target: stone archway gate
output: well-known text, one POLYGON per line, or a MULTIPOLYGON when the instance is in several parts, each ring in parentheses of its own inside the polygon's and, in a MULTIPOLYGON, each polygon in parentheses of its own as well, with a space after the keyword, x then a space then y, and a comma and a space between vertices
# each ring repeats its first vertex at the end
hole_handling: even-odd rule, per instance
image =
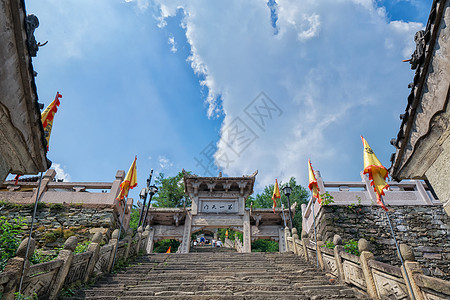
POLYGON ((154 242, 164 239, 178 239, 181 243, 178 253, 189 253, 191 234, 200 230, 222 228, 230 228, 243 233, 243 252, 251 252, 251 241, 258 239, 269 239, 279 242, 279 252, 286 252, 286 240, 284 230, 285 224, 284 217, 288 223, 288 214, 277 208, 274 213, 272 209, 254 209, 245 207, 245 200, 252 194, 257 170, 252 175, 239 177, 202 177, 184 172, 185 193, 192 199, 192 206, 184 208, 151 208, 147 217, 151 225, 150 237, 147 251, 151 253, 154 242))

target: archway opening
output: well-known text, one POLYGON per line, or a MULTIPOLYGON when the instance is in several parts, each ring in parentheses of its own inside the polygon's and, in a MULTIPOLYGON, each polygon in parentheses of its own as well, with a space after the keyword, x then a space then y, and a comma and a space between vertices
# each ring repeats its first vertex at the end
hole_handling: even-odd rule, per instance
POLYGON ((170 251, 171 253, 175 253, 178 249, 181 243, 180 241, 173 239, 164 239, 155 243, 154 250, 153 248, 153 253, 166 253, 170 246, 170 251))

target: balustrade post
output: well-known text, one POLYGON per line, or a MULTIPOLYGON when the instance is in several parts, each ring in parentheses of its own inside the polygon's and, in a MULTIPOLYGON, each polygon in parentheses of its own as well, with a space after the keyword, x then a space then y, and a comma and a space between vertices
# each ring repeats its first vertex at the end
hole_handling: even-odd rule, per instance
POLYGON ((147 240, 145 244, 145 248, 146 254, 151 254, 153 250, 154 240, 154 236, 155 230, 148 225, 147 224, 146 231, 148 231, 149 232, 147 240))
POLYGON ((114 262, 114 256, 116 252, 116 248, 118 247, 119 233, 119 229, 115 229, 112 234, 110 239, 109 244, 113 245, 111 252, 107 270, 108 273, 111 272, 112 266, 114 262))
POLYGON ((133 233, 131 229, 129 228, 127 231, 126 236, 124 240, 125 240, 127 244, 124 257, 123 260, 126 262, 129 256, 130 249, 133 241, 132 236, 133 233))
POLYGON ((56 260, 62 260, 63 262, 56 276, 55 277, 55 281, 52 286, 50 294, 49 299, 57 299, 59 292, 63 285, 65 281, 71 265, 73 257, 73 252, 78 244, 78 240, 76 236, 71 236, 65 241, 63 248, 59 253, 56 260))
POLYGON ((334 235, 333 242, 333 243, 335 246, 333 250, 334 252, 334 257, 335 259, 338 272, 338 276, 344 283, 345 279, 345 276, 343 268, 342 259, 340 253, 344 251, 344 249, 341 237, 338 235, 334 235))
POLYGON ((307 243, 309 243, 308 233, 306 231, 302 230, 301 238, 302 236, 301 242, 303 250, 305 260, 307 261, 305 262, 309 262, 309 259, 307 247, 306 248, 307 243))
POLYGON ((11 300, 15 298, 14 294, 18 288, 21 277, 23 272, 23 277, 26 277, 30 266, 28 259, 34 252, 36 244, 34 238, 31 239, 28 255, 26 259, 26 251, 28 240, 26 237, 21 243, 18 248, 16 252, 16 256, 8 260, 7 264, 3 272, 12 272, 13 274, 10 278, 4 289, 2 299, 11 300))
POLYGON ((325 269, 322 252, 321 249, 322 245, 324 245, 322 238, 320 234, 317 234, 316 251, 317 258, 319 265, 319 266, 321 270, 325 270, 325 269))
POLYGON ((87 267, 83 282, 84 283, 88 282, 93 272, 98 259, 99 258, 100 244, 103 238, 103 236, 101 232, 96 232, 98 233, 95 233, 91 240, 91 242, 88 247, 87 250, 88 252, 92 252, 92 254, 87 267))
POLYGON ((292 247, 288 239, 291 235, 290 236, 290 231, 288 227, 286 226, 284 230, 286 243, 286 250, 289 251, 287 252, 292 251, 292 247))
POLYGON ((297 230, 298 229, 294 228, 292 230, 292 249, 294 253, 294 254, 299 255, 297 247, 296 240, 300 240, 299 239, 297 232, 297 230))
POLYGON ((139 252, 141 244, 143 232, 143 230, 142 226, 139 226, 137 230, 137 233, 135 237, 136 242, 137 242, 135 247, 136 257, 139 256, 139 252))
POLYGON ((374 259, 374 255, 370 251, 370 246, 368 241, 364 239, 360 239, 358 242, 358 249, 360 253, 360 263, 364 276, 367 288, 367 292, 370 297, 378 300, 379 298, 376 287, 372 272, 368 264, 369 261, 374 259))
MULTIPOLYGON (((416 300, 424 300, 424 298, 420 288, 417 284, 414 277, 415 274, 423 274, 423 271, 419 263, 415 261, 415 256, 411 247, 405 244, 400 244, 399 246, 401 255, 403 259, 406 272, 408 276, 407 277, 404 271, 401 267, 402 275, 408 287, 408 278, 411 285, 411 288, 416 300)), ((408 292, 411 298, 410 290, 408 288, 408 292)))

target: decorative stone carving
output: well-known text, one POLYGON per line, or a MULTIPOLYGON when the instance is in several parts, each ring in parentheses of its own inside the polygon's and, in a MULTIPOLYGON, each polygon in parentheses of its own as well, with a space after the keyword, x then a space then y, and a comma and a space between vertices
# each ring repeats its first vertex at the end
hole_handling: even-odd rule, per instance
POLYGON ((35 57, 37 56, 37 51, 39 50, 39 46, 37 42, 36 41, 34 34, 35 29, 39 27, 39 22, 38 18, 34 15, 30 13, 25 19, 27 38, 27 44, 29 51, 30 56, 35 57))

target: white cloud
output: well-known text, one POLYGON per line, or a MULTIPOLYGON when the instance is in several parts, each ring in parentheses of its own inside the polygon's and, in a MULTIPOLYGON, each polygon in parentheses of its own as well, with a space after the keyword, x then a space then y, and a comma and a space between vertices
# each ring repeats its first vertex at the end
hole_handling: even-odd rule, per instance
POLYGON ((177 51, 176 44, 173 36, 169 36, 168 40, 168 44, 171 45, 171 49, 169 50, 173 53, 176 53, 177 51))
POLYGON ((306 28, 298 34, 298 36, 301 41, 305 41, 310 39, 316 36, 318 33, 320 26, 320 22, 319 15, 315 14, 310 15, 312 16, 304 16, 304 20, 308 23, 307 24, 303 26, 301 26, 306 28))
POLYGON ((161 169, 165 169, 169 168, 173 166, 173 164, 169 159, 164 156, 158 156, 158 159, 159 165, 161 169))
POLYGON ((56 163, 52 163, 52 168, 55 169, 56 173, 55 179, 56 177, 57 181, 59 179, 63 179, 64 182, 69 182, 71 181, 71 177, 70 174, 66 173, 61 165, 61 164, 56 163))
POLYGON ((222 135, 217 144, 216 160, 226 173, 233 176, 252 173, 255 169, 259 169, 258 182, 261 186, 273 182, 274 178, 285 179, 295 175, 299 181, 307 182, 307 161, 310 157, 313 164, 334 180, 346 180, 345 176, 350 172, 359 174, 360 134, 375 136, 383 143, 383 156, 393 151, 388 142, 398 129, 399 121, 386 112, 403 110, 408 92, 406 85, 413 76, 407 65, 400 63, 406 54, 411 55, 414 45, 414 33, 424 25, 416 23, 390 22, 383 7, 377 7, 374 0, 312 1, 278 0, 278 34, 274 36, 270 16, 270 10, 265 1, 239 1, 222 3, 209 1, 192 2, 188 1, 169 1, 159 0, 160 25, 180 8, 185 12, 181 26, 186 29, 186 36, 192 52, 188 59, 194 72, 202 77, 201 84, 208 88, 206 99, 208 116, 213 117, 223 113, 222 135), (265 126, 261 127, 244 111, 262 90, 283 111, 280 117, 266 118, 265 126), (228 130, 238 119, 253 131, 253 140, 248 146, 245 138, 230 143, 228 130), (241 144, 235 149, 229 149, 237 144, 241 144), (228 156, 228 162, 224 162, 224 156, 228 156))

